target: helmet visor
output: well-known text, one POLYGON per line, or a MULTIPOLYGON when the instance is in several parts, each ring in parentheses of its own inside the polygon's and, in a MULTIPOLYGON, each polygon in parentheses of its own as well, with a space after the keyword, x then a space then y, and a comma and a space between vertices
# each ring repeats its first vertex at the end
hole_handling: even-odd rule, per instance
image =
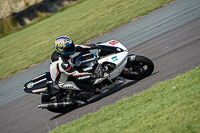
POLYGON ((64 51, 67 52, 71 52, 75 50, 75 46, 73 42, 72 40, 72 42, 69 46, 64 48, 64 51))

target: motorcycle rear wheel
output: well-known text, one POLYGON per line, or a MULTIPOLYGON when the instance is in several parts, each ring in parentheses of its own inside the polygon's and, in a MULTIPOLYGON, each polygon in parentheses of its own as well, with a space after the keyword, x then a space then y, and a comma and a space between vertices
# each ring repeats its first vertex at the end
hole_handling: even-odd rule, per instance
MULTIPOLYGON (((79 105, 77 104, 73 104, 75 105, 70 105, 63 108, 51 108, 46 110, 48 110, 55 113, 65 113, 70 111, 74 109, 79 105)), ((57 100, 56 99, 54 95, 42 95, 41 100, 42 103, 50 103, 48 102, 53 103, 57 100)))
POLYGON ((122 72, 121 76, 127 79, 134 80, 140 80, 146 77, 151 75, 154 69, 154 65, 152 61, 149 58, 142 56, 137 55, 135 61, 133 62, 127 62, 129 63, 122 72))

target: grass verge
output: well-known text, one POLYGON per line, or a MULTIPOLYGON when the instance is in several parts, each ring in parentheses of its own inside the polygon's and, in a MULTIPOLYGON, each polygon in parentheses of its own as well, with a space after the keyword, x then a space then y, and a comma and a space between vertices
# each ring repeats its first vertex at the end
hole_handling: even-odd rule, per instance
POLYGON ((0 80, 15 73, 27 68, 33 64, 37 64, 49 58, 51 54, 54 49, 54 40, 59 36, 67 35, 71 37, 77 44, 86 42, 86 41, 99 35, 107 32, 125 23, 126 23, 139 16, 142 16, 174 0, 123 0, 85 0, 85 1, 70 7, 52 16, 33 25, 27 27, 17 32, 7 36, 0 39, 0 80))
POLYGON ((151 132, 171 132, 200 133, 200 66, 194 70, 178 76, 174 79, 167 81, 159 83, 151 89, 127 99, 123 99, 112 105, 103 107, 101 110, 95 113, 86 115, 80 119, 62 126, 58 127, 50 133, 70 133, 74 132, 79 133, 126 133, 151 132))

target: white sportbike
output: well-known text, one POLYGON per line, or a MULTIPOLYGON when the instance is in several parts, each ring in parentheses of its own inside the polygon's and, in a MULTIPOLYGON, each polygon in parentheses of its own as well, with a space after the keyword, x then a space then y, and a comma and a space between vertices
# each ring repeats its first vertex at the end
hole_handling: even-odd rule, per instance
POLYGON ((104 93, 108 90, 115 88, 122 84, 126 82, 126 79, 133 80, 139 80, 151 75, 154 69, 154 64, 150 59, 146 57, 133 54, 128 55, 128 49, 124 45, 117 41, 113 40, 110 41, 96 44, 99 48, 96 50, 80 52, 80 53, 71 59, 74 65, 74 68, 81 72, 97 73, 100 70, 105 72, 104 77, 96 79, 90 81, 96 88, 94 94, 88 99, 82 99, 71 97, 76 94, 82 91, 82 88, 78 88, 72 81, 67 81, 65 84, 65 89, 56 89, 56 85, 51 80, 49 72, 44 73, 36 77, 24 85, 24 91, 27 93, 42 94, 41 103, 37 106, 42 109, 47 109, 50 111, 60 113, 66 112, 77 107, 82 104, 87 104, 91 99, 96 97, 104 93), (60 92, 55 93, 58 90, 60 92))

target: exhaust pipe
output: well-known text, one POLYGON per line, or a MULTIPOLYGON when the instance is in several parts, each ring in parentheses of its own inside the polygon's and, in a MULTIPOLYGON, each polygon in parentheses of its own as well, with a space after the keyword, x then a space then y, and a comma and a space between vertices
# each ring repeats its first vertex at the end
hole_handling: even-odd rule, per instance
POLYGON ((40 104, 39 103, 38 108, 45 109, 59 108, 63 108, 69 105, 72 105, 76 103, 73 102, 61 102, 57 103, 48 103, 40 104))

